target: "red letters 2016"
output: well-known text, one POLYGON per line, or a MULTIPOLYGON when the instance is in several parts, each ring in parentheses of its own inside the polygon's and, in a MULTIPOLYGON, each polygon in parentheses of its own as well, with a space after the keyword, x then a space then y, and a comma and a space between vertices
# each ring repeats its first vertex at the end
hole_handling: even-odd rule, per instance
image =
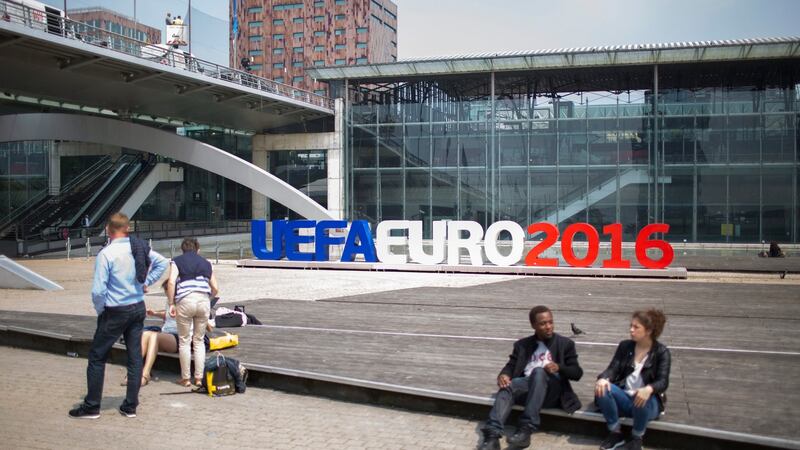
MULTIPOLYGON (((576 223, 568 226, 562 234, 561 245, 562 254, 565 262, 574 267, 589 267, 596 261, 599 251, 600 236, 595 228, 587 223, 576 223), (586 255, 581 258, 576 257, 572 247, 575 235, 580 233, 585 236, 588 248, 586 255)), ((650 239, 652 235, 656 233, 666 234, 669 230, 669 224, 656 223, 645 226, 639 233, 635 243, 635 253, 637 261, 645 268, 654 269, 661 269, 666 267, 672 262, 674 255, 671 245, 663 239, 650 239), (661 256, 656 259, 651 258, 647 253, 648 249, 657 249, 661 251, 661 256)), ((528 233, 532 235, 544 233, 544 239, 528 252, 525 258, 525 264, 531 266, 558 266, 558 258, 542 258, 538 256, 557 242, 559 233, 558 228, 553 224, 541 222, 528 225, 528 233)), ((610 258, 602 261, 602 268, 630 268, 632 261, 622 258, 622 225, 617 223, 604 226, 602 231, 604 235, 610 235, 611 251, 610 258)))

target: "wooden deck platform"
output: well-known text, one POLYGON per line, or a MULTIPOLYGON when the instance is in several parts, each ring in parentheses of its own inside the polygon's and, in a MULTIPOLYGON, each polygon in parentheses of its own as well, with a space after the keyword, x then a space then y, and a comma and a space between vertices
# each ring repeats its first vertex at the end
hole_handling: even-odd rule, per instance
MULTIPOLYGON (((265 325, 234 329, 240 336, 241 347, 228 353, 253 366, 278 373, 282 370, 316 379, 331 379, 376 389, 486 404, 496 388, 494 379, 512 349, 512 341, 532 333, 526 316, 531 307, 543 303, 554 309, 556 331, 568 336, 571 322, 587 333, 575 338, 585 378, 573 385, 585 406, 591 403, 594 379, 609 361, 618 341, 626 338, 630 312, 636 308, 659 307, 668 315, 668 325, 661 340, 672 349, 673 363, 667 413, 652 429, 688 429, 700 434, 715 430, 730 437, 740 435, 743 442, 800 449, 800 288, 762 284, 731 284, 648 280, 539 278, 535 277, 465 288, 417 288, 315 301, 265 299, 246 302, 247 312, 256 315, 265 325)), ((0 326, 19 332, 50 334, 51 339, 90 340, 95 322, 91 317, 0 311, 0 326)), ((265 270, 265 283, 269 283, 269 270, 265 270)))

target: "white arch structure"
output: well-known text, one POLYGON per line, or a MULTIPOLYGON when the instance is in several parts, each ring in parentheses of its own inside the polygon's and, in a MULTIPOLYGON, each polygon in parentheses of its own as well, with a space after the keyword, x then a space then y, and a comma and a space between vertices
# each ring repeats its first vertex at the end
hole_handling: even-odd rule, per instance
POLYGON ((0 142, 43 140, 59 140, 94 143, 117 146, 154 153, 204 169, 227 178, 280 203, 304 217, 312 220, 335 219, 326 209, 298 190, 266 171, 244 160, 213 146, 165 131, 125 121, 86 115, 54 113, 32 113, 0 116, 0 142))

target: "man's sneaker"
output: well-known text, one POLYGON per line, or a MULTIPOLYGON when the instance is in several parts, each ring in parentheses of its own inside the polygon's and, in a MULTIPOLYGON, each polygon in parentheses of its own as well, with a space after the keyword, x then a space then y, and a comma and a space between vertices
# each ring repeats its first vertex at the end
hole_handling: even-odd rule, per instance
POLYGON ((499 436, 489 433, 485 433, 484 438, 482 443, 479 447, 479 450, 500 450, 499 436))
POLYGON ((619 448, 622 450, 642 450, 642 438, 640 437, 633 436, 630 440, 625 443, 626 444, 619 448))
POLYGON ((617 448, 625 444, 625 440, 624 436, 621 432, 617 431, 615 432, 610 432, 609 434, 600 445, 600 450, 609 450, 617 448))
POLYGON ((136 410, 134 409, 126 408, 122 406, 121 405, 118 409, 119 413, 124 416, 130 418, 135 418, 136 416, 136 410))
POLYGON ((90 411, 82 404, 81 405, 69 411, 69 417, 77 419, 96 419, 100 417, 99 411, 96 412, 90 411))
POLYGON ((507 438, 507 441, 509 444, 519 448, 525 448, 531 445, 531 434, 535 431, 527 427, 520 427, 513 435, 507 438))

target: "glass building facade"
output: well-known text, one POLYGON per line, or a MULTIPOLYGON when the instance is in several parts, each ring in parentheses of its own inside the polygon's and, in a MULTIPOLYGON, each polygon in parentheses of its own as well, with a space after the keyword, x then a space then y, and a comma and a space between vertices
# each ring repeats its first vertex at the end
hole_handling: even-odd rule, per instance
POLYGON ((430 237, 432 220, 474 220, 484 225, 509 219, 525 227, 534 222, 555 222, 562 229, 572 222, 588 222, 600 230, 604 224, 622 223, 626 242, 634 240, 638 231, 648 223, 663 222, 670 224, 669 241, 748 243, 765 241, 798 242, 798 205, 800 90, 798 60, 768 62, 617 67, 523 72, 506 72, 347 81, 345 166, 347 216, 376 222, 394 219, 423 220, 426 237, 430 237))
POLYGON ((47 193, 49 176, 49 155, 53 145, 52 141, 28 141, 22 142, 0 143, 0 217, 5 218, 16 212, 20 207, 24 207, 31 201, 47 193))

